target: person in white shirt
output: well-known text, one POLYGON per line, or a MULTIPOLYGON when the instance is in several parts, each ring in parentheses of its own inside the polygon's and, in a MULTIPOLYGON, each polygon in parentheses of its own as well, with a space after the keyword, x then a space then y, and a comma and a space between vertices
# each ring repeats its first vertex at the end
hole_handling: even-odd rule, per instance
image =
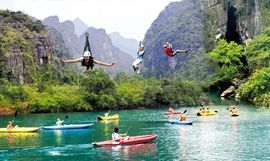
POLYGON ((57 125, 61 125, 64 121, 65 120, 60 120, 60 118, 58 118, 56 122, 57 125))
POLYGON ((140 71, 139 67, 139 63, 140 64, 143 62, 144 58, 144 44, 143 46, 142 42, 140 42, 138 52, 137 50, 137 55, 138 55, 136 59, 133 63, 132 65, 135 73, 136 71, 137 73, 138 75, 140 71))
POLYGON ((116 126, 114 129, 114 132, 112 134, 112 140, 126 139, 128 139, 127 133, 123 134, 119 134, 119 132, 118 134, 119 130, 116 126))

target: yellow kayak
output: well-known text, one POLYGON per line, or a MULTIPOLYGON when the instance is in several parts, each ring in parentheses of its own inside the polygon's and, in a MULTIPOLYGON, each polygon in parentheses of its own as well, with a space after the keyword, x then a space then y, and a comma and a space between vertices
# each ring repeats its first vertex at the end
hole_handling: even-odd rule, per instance
POLYGON ((39 127, 15 127, 11 129, 4 128, 0 128, 0 133, 24 133, 35 132, 41 128, 39 127))
POLYGON ((197 113, 197 116, 209 116, 216 115, 216 112, 214 111, 209 111, 208 113, 200 112, 197 113))
POLYGON ((101 121, 102 120, 118 120, 119 119, 119 115, 117 114, 110 116, 107 117, 103 116, 98 116, 97 119, 101 121))
POLYGON ((230 112, 230 114, 232 117, 236 117, 240 115, 239 114, 238 112, 236 113, 234 113, 230 112))

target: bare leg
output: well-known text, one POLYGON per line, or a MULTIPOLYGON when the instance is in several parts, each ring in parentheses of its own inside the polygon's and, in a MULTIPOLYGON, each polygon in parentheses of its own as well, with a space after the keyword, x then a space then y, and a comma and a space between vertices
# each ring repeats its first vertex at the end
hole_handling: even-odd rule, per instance
POLYGON ((177 50, 173 52, 173 56, 177 55, 175 54, 187 53, 188 52, 187 48, 186 50, 177 50))

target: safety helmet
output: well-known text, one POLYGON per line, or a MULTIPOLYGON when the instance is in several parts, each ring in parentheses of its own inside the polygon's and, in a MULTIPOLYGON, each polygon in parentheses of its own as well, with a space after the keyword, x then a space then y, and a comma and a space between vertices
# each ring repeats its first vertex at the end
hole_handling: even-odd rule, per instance
POLYGON ((168 44, 166 44, 163 46, 164 48, 168 47, 168 44))
POLYGON ((88 51, 85 51, 83 54, 84 57, 90 57, 91 55, 92 54, 88 51))

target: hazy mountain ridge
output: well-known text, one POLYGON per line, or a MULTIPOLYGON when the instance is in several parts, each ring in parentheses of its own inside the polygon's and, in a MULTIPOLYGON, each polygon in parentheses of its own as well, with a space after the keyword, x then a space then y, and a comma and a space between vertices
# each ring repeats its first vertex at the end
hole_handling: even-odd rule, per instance
POLYGON ((110 33, 109 35, 112 41, 113 45, 117 47, 121 50, 127 53, 135 58, 136 56, 137 58, 137 54, 136 54, 139 42, 139 41, 135 39, 127 38, 123 37, 120 33, 116 32, 112 32, 114 33, 110 33))

